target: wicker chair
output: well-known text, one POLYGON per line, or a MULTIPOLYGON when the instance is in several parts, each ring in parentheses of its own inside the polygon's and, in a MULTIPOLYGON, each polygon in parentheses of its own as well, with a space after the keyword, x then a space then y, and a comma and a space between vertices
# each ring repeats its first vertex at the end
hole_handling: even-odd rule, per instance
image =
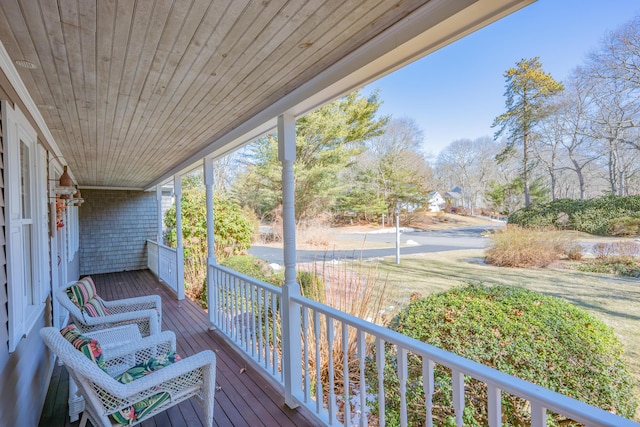
POLYGON ((160 332, 162 315, 161 300, 160 296, 154 295, 118 300, 106 301, 100 298, 96 293, 95 285, 90 277, 85 277, 79 281, 70 283, 64 288, 59 288, 56 292, 56 298, 65 309, 69 311, 72 322, 83 332, 88 332, 120 325, 137 323, 142 336, 149 336, 160 332))
POLYGON ((70 375, 78 386, 79 392, 85 399, 85 407, 79 427, 85 427, 87 420, 95 426, 109 427, 121 425, 116 417, 127 417, 126 425, 135 425, 191 397, 195 397, 203 408, 207 427, 212 427, 213 421, 216 363, 216 357, 212 351, 207 350, 181 360, 176 357, 162 367, 125 382, 122 377, 143 368, 139 367, 155 364, 155 361, 175 354, 175 335, 169 330, 123 346, 101 350, 96 344, 78 333, 75 341, 70 341, 66 333, 64 337, 56 328, 46 327, 41 329, 40 333, 47 347, 55 353, 66 366, 70 375), (95 348, 101 354, 99 362, 83 353, 88 348, 95 354, 95 348), (84 348, 77 343, 86 339, 84 348))

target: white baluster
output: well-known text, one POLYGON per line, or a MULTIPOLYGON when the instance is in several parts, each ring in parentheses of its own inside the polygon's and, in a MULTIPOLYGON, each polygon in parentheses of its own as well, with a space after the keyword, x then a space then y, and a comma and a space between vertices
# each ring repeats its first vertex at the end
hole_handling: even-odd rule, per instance
POLYGON ((348 348, 349 344, 349 327, 344 321, 342 324, 342 342, 343 364, 343 371, 344 415, 344 425, 347 427, 351 426, 351 412, 350 393, 349 358, 348 348))
POLYGON ((269 341, 270 333, 270 325, 269 321, 270 303, 269 305, 270 297, 270 293, 264 289, 263 293, 264 303, 264 324, 263 328, 264 332, 265 348, 265 356, 264 365, 266 370, 269 371, 269 367, 271 366, 271 354, 269 350, 270 346, 270 339, 269 341))
POLYGON ((264 291, 261 287, 256 289, 257 297, 257 308, 258 312, 256 316, 258 323, 257 327, 257 331, 258 343, 257 341, 258 349, 258 362, 262 362, 263 359, 266 355, 262 353, 265 351, 264 346, 264 333, 265 329, 263 329, 263 311, 265 310, 264 301, 264 291))
POLYGON ((426 427, 433 427, 433 397, 435 381, 434 376, 434 363, 432 360, 423 358, 422 369, 423 367, 423 389, 425 397, 426 421, 426 427))
POLYGON ((250 314, 251 342, 251 353, 254 358, 256 356, 257 346, 256 316, 259 311, 257 311, 256 300, 255 296, 257 291, 253 284, 249 283, 250 289, 250 307, 251 305, 250 314))
POLYGON ((310 401, 310 376, 309 369, 310 371, 309 356, 309 322, 308 307, 302 307, 302 322, 303 338, 302 347, 303 345, 304 364, 303 368, 304 372, 304 381, 303 385, 304 389, 304 398, 306 404, 310 401))
POLYGON ((224 301, 223 305, 224 309, 225 334, 229 337, 231 332, 230 327, 230 322, 229 315, 230 311, 229 302, 229 291, 230 293, 229 284, 229 276, 225 272, 224 277, 224 286, 223 284, 224 290, 223 295, 224 301))
POLYGON ((378 398, 379 413, 378 415, 380 427, 386 427, 386 407, 385 396, 384 379, 385 357, 385 351, 384 342, 385 341, 378 337, 376 339, 376 363, 378 378, 378 390, 377 394, 378 398))
POLYGON ((278 361, 277 330, 277 324, 278 326, 277 317, 277 313, 278 311, 276 301, 277 296, 273 293, 271 294, 272 316, 272 359, 273 363, 272 370, 272 374, 276 375, 278 367, 279 362, 278 361))
POLYGON ((456 370, 452 370, 452 383, 453 401, 457 427, 463 427, 464 396, 464 374, 461 372, 456 370))
POLYGON ((490 427, 498 427, 502 426, 502 419, 501 396, 501 390, 492 384, 487 384, 488 398, 487 404, 488 406, 488 422, 490 427))
POLYGON ((406 397, 406 384, 408 375, 407 358, 407 349, 398 346, 397 353, 397 361, 398 371, 397 373, 399 381, 400 403, 400 423, 402 427, 406 427, 408 424, 408 415, 406 397))
POLYGON ((320 413, 322 408, 323 400, 323 396, 321 376, 321 338, 320 317, 320 313, 314 310, 314 323, 315 349, 316 360, 315 364, 316 378, 315 382, 316 386, 316 393, 315 397, 316 403, 316 413, 320 413))
POLYGON ((546 409, 539 403, 531 401, 531 427, 546 427, 547 424, 546 419, 546 409))
POLYGON ((238 279, 232 276, 233 284, 233 288, 231 296, 233 298, 232 303, 233 311, 232 309, 233 338, 237 343, 239 339, 238 334, 238 326, 237 317, 239 313, 239 298, 238 283, 238 279))
POLYGON ((336 422, 336 404, 335 383, 334 360, 334 329, 333 318, 327 317, 326 323, 327 325, 328 360, 329 392, 328 400, 329 418, 329 424, 333 426, 336 422))
POLYGON ((364 330, 358 330, 358 334, 357 339, 358 347, 359 369, 360 380, 359 382, 360 404, 360 427, 368 427, 367 411, 367 407, 366 394, 367 396, 365 373, 366 336, 364 330))

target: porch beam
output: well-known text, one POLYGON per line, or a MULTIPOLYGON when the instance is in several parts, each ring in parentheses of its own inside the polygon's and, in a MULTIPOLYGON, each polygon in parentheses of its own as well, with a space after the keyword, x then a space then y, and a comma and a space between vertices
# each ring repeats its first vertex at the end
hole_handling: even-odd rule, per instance
POLYGON ((184 299, 184 253, 183 240, 182 223, 181 200, 181 175, 174 175, 174 189, 176 209, 176 285, 177 299, 180 300, 184 299))
POLYGON ((216 314, 217 316, 217 298, 215 298, 215 291, 217 287, 211 266, 216 264, 215 250, 214 221, 214 206, 213 187, 214 183, 213 164, 213 158, 206 156, 203 160, 203 171, 206 196, 207 238, 208 255, 207 262, 207 294, 208 312, 210 325, 209 328, 213 330, 216 314))
POLYGON ((285 389, 285 404, 291 408, 297 407, 298 403, 294 396, 301 393, 302 387, 302 381, 300 373, 302 372, 300 327, 300 306, 291 300, 292 297, 300 296, 300 289, 296 279, 296 251, 295 228, 295 195, 293 166, 296 156, 296 149, 295 116, 291 114, 283 114, 278 117, 278 147, 279 159, 282 164, 283 245, 285 270, 285 281, 282 290, 283 307, 282 315, 284 385, 285 389))

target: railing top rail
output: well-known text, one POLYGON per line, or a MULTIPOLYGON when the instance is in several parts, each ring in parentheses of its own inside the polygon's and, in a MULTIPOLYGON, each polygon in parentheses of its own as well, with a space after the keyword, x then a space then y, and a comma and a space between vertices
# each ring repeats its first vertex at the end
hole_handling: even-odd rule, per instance
POLYGON ((282 289, 278 287, 243 274, 218 264, 210 264, 210 266, 216 269, 220 270, 229 275, 251 283, 256 286, 278 295, 282 295, 282 289))
POLYGON ((164 249, 174 252, 176 252, 176 248, 173 248, 157 242, 157 241, 149 239, 147 239, 147 243, 150 243, 164 249))

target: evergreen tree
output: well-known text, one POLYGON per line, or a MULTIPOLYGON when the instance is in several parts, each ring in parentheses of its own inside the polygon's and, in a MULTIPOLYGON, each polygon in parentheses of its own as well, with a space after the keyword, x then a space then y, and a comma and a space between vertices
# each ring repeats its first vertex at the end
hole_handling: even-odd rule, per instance
MULTIPOLYGON (((338 178, 339 173, 350 165, 353 158, 364 150, 366 141, 382 133, 388 118, 375 118, 380 102, 376 93, 366 98, 356 91, 297 120, 296 127, 296 160, 294 164, 296 219, 310 218, 333 207, 340 191, 343 187, 338 178)), ((281 165, 278 159, 277 135, 272 134, 264 137, 248 148, 246 160, 247 170, 237 182, 234 191, 238 200, 256 210, 261 217, 269 216, 281 203, 281 165)))
POLYGON ((507 145, 504 151, 497 156, 498 161, 502 161, 514 151, 516 145, 522 145, 522 173, 525 202, 525 206, 529 206, 531 201, 530 190, 530 151, 535 135, 535 126, 549 114, 549 101, 552 96, 564 89, 563 84, 555 81, 551 75, 543 71, 539 56, 531 59, 523 59, 514 67, 507 70, 504 75, 506 81, 505 104, 507 111, 494 119, 493 126, 499 128, 495 134, 495 140, 507 131, 507 145))

